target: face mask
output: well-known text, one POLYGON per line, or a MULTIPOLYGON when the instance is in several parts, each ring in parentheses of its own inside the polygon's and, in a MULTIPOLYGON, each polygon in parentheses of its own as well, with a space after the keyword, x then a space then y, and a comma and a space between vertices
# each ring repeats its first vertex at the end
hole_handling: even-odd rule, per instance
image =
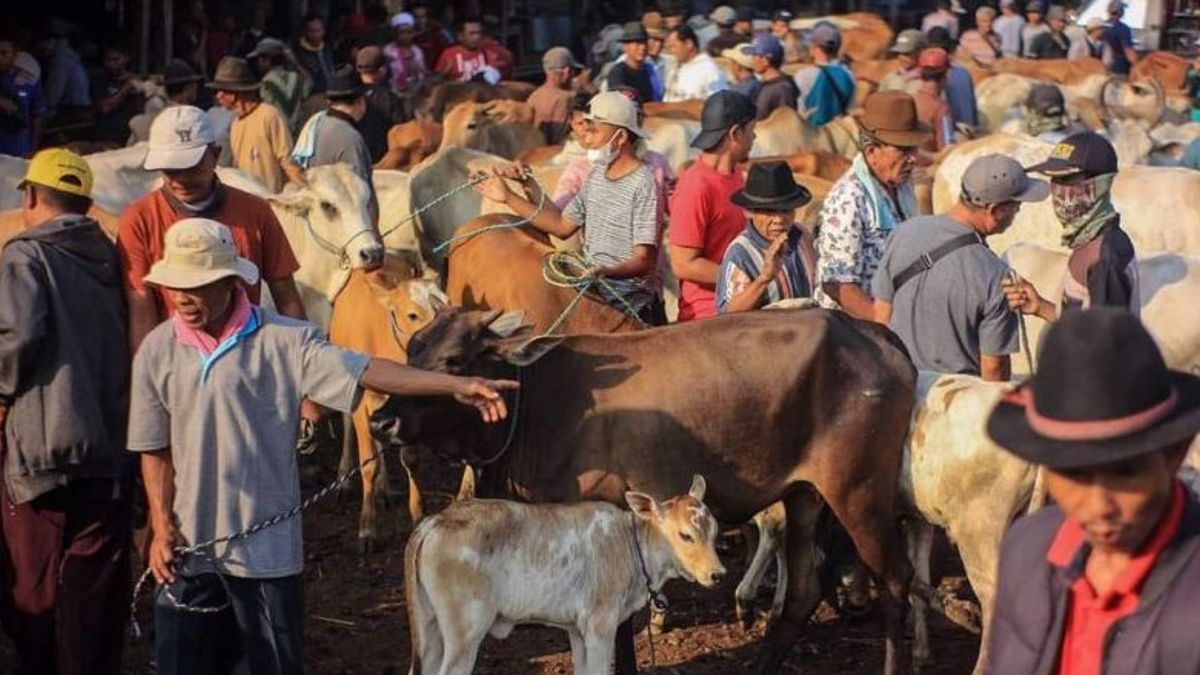
POLYGON ((1117 214, 1111 202, 1111 186, 1116 174, 1107 174, 1072 184, 1051 183, 1051 194, 1053 210, 1063 227, 1063 244, 1072 249, 1080 247, 1092 240, 1108 222, 1116 218, 1117 214))
POLYGON ((587 150, 587 157, 592 164, 602 166, 607 168, 616 158, 618 153, 617 149, 618 137, 621 131, 611 137, 609 142, 600 148, 587 150))

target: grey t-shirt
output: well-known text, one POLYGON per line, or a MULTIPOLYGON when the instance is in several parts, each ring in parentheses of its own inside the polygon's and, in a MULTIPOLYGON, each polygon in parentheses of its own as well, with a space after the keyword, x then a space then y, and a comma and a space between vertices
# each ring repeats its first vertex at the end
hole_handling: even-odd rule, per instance
MULTIPOLYGON (((657 214, 658 194, 652 172, 644 164, 617 180, 608 180, 603 167, 595 166, 589 173, 576 197, 563 210, 563 216, 583 227, 584 254, 595 264, 606 266, 618 264, 629 259, 637 245, 653 245, 661 259, 661 232, 657 214)), ((660 265, 657 261, 650 275, 635 279, 607 279, 608 283, 627 297, 636 309, 652 298, 661 295, 662 283, 660 265)))
POLYGON ((897 293, 893 287, 893 279, 924 254, 953 239, 971 232, 966 226, 947 216, 921 216, 905 221, 890 236, 872 284, 872 296, 892 304, 890 327, 904 342, 918 369, 944 373, 980 374, 980 355, 1000 356, 1018 351, 1018 319, 1008 308, 1001 285, 1008 266, 985 245, 971 245, 954 251, 938 260, 933 267, 908 281, 897 293))
POLYGON ((363 137, 352 123, 332 111, 325 116, 316 130, 316 142, 310 166, 320 166, 343 162, 347 164, 370 185, 372 184, 372 164, 369 150, 363 137))
MULTIPOLYGON (((175 474, 173 516, 181 533, 190 545, 238 531, 296 506, 300 501, 296 446, 301 398, 305 397, 334 410, 350 412, 357 401, 360 379, 369 357, 330 346, 315 326, 255 308, 260 326, 214 357, 204 358, 196 348, 179 342, 170 320, 151 331, 137 352, 133 363, 128 448, 134 452, 170 449, 175 474)), ((301 519, 297 516, 240 541, 215 547, 211 554, 231 576, 251 578, 269 578, 299 574, 303 567, 301 519)), ((185 560, 184 573, 193 574, 208 570, 195 556, 185 560)))

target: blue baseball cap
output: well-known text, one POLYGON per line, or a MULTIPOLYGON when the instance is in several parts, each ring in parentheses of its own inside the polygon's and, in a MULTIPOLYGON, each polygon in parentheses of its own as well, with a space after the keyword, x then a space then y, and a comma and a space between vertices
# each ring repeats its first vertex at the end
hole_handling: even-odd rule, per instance
POLYGON ((782 59, 784 52, 783 44, 773 35, 769 33, 761 33, 755 37, 748 51, 748 54, 762 56, 772 59, 782 59))

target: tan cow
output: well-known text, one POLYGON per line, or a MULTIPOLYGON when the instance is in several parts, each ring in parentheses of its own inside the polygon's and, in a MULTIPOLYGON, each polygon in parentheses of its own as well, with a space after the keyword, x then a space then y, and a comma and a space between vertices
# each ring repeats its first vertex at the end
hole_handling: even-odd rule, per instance
POLYGON ((893 40, 894 33, 887 21, 874 12, 852 12, 846 14, 829 16, 797 18, 791 22, 790 27, 799 31, 810 30, 820 21, 831 22, 839 28, 843 38, 841 55, 849 58, 850 62, 880 59, 884 57, 893 40))
POLYGON ((479 102, 460 102, 447 111, 440 123, 425 117, 392 127, 388 134, 388 152, 374 167, 378 169, 410 170, 421 161, 435 152, 454 147, 470 148, 512 159, 529 150, 546 144, 544 135, 532 125, 532 118, 524 122, 510 121, 508 117, 519 118, 522 104, 509 101, 479 102))
POLYGON ((990 68, 985 68, 972 62, 959 62, 962 66, 968 70, 977 84, 994 74, 1007 73, 1021 75, 1032 79, 1060 84, 1075 84, 1093 75, 1107 75, 1107 69, 1100 60, 1089 58, 1074 60, 1056 59, 1001 58, 990 68))

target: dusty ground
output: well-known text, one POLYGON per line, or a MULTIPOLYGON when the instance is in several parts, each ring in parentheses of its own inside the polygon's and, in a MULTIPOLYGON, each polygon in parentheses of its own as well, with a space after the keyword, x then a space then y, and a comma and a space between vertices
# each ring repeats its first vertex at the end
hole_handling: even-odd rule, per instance
MULTIPOLYGON (((407 672, 410 651, 403 591, 403 548, 410 525, 402 505, 383 512, 380 550, 365 559, 356 552, 357 503, 336 504, 331 501, 316 506, 305 516, 306 588, 308 621, 306 625, 306 672, 317 675, 398 675, 407 672)), ((733 591, 743 567, 740 549, 723 556, 731 574, 719 590, 709 592, 677 581, 667 586, 672 611, 666 631, 652 640, 659 672, 704 675, 740 674, 747 671, 764 631, 761 624, 746 632, 734 620, 733 591)), ((782 673, 847 674, 880 672, 883 660, 882 628, 876 619, 852 622, 838 618, 825 606, 790 657, 782 673)), ((518 629, 507 641, 486 641, 475 672, 494 675, 552 674, 572 672, 566 634, 548 628, 518 629)), ((957 675, 971 672, 979 639, 935 616, 932 620, 933 675, 957 675)), ((328 454, 304 460, 304 493, 308 495, 333 476, 336 459, 328 454)), ((149 645, 142 643, 129 645, 125 671, 132 674, 153 672, 149 645)), ((430 466, 424 474, 437 473, 430 503, 443 506, 454 483, 449 473, 430 466)), ((651 659, 643 612, 638 621, 637 649, 642 669, 648 668, 651 659)), ((12 646, 0 637, 0 673, 14 673, 12 646)))

